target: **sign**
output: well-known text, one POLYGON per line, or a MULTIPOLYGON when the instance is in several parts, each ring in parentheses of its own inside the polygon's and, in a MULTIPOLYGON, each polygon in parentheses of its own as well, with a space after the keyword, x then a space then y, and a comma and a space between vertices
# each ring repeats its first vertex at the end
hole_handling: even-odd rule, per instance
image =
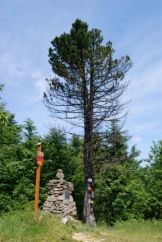
POLYGON ((44 160, 44 153, 40 151, 38 151, 37 154, 37 163, 38 165, 42 165, 42 164, 44 160))
POLYGON ((64 196, 65 194, 65 199, 70 199, 70 195, 69 191, 65 191, 64 196))
POLYGON ((92 178, 88 178, 88 182, 92 182, 92 178))
POLYGON ((88 185, 88 191, 89 193, 93 193, 95 190, 95 186, 91 181, 88 185))
POLYGON ((37 158, 36 156, 37 164, 41 166, 43 164, 44 158, 44 153, 41 151, 42 147, 42 146, 40 142, 38 145, 37 158))

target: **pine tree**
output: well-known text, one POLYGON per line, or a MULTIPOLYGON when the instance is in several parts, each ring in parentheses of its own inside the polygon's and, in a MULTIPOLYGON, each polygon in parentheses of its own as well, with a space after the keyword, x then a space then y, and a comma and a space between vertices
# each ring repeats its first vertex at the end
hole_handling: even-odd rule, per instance
POLYGON ((90 201, 90 194, 88 191, 89 183, 94 184, 92 139, 94 130, 100 127, 105 122, 111 118, 118 115, 123 108, 123 104, 118 101, 126 88, 127 84, 123 81, 125 74, 131 66, 131 62, 128 56, 122 57, 118 59, 113 58, 114 50, 110 41, 106 45, 102 45, 103 37, 100 30, 96 29, 88 30, 88 24, 78 19, 72 24, 72 27, 69 33, 64 33, 59 36, 54 38, 51 42, 52 46, 49 50, 49 61, 55 74, 54 78, 48 80, 49 86, 49 90, 44 95, 45 104, 54 117, 66 120, 75 125, 83 127, 84 131, 84 161, 85 183, 86 190, 85 194, 83 215, 87 224, 95 224, 95 219, 92 205, 90 201))

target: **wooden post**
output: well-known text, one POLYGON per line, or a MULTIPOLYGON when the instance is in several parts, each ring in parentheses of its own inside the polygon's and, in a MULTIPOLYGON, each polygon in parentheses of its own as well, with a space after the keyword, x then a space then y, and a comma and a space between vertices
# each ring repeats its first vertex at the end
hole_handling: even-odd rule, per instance
POLYGON ((39 197, 40 183, 40 171, 41 167, 39 164, 36 170, 36 179, 35 194, 35 198, 34 207, 34 211, 37 213, 39 209, 39 197))
POLYGON ((34 210, 37 214, 38 213, 39 207, 39 198, 40 182, 40 173, 41 167, 43 163, 44 159, 44 155, 42 151, 42 147, 41 143, 38 143, 37 158, 36 157, 37 162, 37 166, 38 164, 36 171, 36 178, 35 193, 34 209, 34 210))

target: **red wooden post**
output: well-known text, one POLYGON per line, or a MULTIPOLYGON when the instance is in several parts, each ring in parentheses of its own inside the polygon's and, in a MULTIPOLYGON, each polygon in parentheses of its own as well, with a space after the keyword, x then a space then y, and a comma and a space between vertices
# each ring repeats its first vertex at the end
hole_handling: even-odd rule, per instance
POLYGON ((41 143, 38 143, 37 158, 36 157, 37 162, 37 166, 38 164, 36 171, 36 178, 35 193, 34 211, 37 213, 39 209, 39 197, 40 181, 40 173, 41 167, 43 163, 44 159, 44 155, 42 151, 42 147, 41 143))

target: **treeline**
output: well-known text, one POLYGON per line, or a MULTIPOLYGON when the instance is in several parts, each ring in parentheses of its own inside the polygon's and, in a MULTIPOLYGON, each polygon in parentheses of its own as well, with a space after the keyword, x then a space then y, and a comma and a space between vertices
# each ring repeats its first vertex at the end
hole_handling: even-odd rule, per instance
MULTIPOLYGON (((56 129, 51 129, 45 137, 41 137, 37 132, 32 120, 28 119, 21 125, 16 122, 14 115, 9 112, 1 100, 0 107, 0 213, 23 208, 30 202, 34 200, 36 160, 37 142, 42 142, 45 156, 45 161, 42 167, 41 174, 40 204, 41 207, 47 196, 47 184, 49 180, 54 178, 57 168, 63 169, 66 179, 73 182, 75 189, 74 195, 77 205, 78 215, 81 219, 84 195, 83 149, 83 139, 75 134, 69 141, 64 132, 56 129)), ((128 152, 128 142, 129 138, 126 132, 124 132, 117 121, 113 121, 108 126, 107 130, 103 133, 96 132, 94 135, 93 145, 94 165, 96 189, 96 195, 94 203, 94 207, 97 220, 112 224, 119 220, 125 220, 133 218, 152 219, 162 219, 162 194, 161 190, 162 186, 162 141, 153 144, 147 161, 149 165, 142 167, 138 157, 139 153, 134 146, 128 152)))

